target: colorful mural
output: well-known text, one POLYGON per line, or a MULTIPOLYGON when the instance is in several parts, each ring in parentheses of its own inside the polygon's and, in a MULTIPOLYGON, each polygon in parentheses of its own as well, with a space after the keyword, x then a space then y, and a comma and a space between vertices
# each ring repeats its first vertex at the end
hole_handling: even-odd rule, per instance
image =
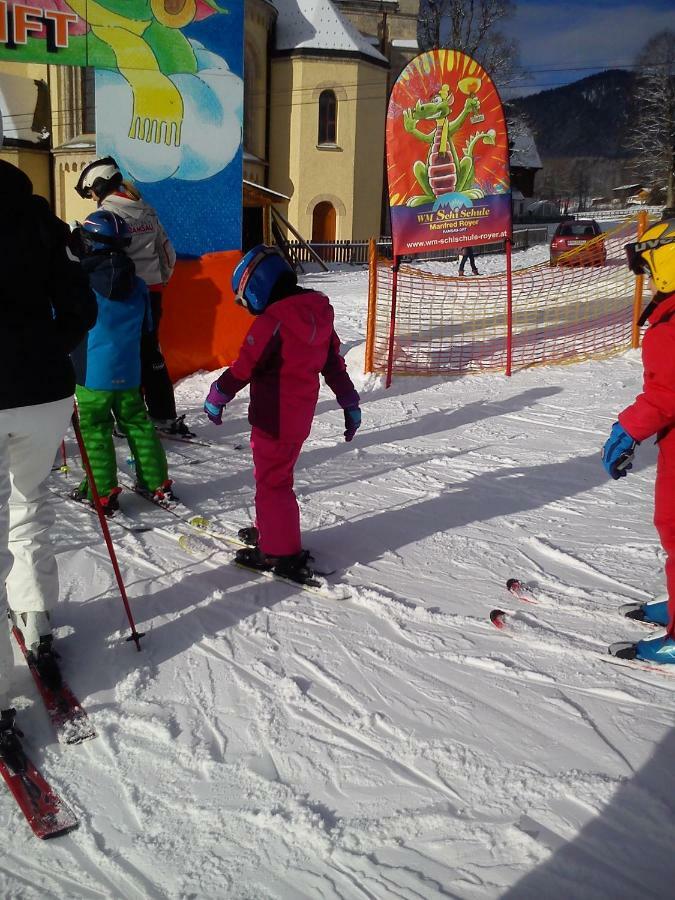
POLYGON ((510 234, 511 212, 507 130, 501 102, 492 80, 479 63, 462 53, 450 50, 433 50, 417 56, 403 71, 392 89, 387 116, 387 166, 394 255, 411 254, 452 246, 477 245, 499 241, 510 234))
POLYGON ((90 66, 96 68, 96 119, 98 155, 113 155, 126 175, 137 183, 144 197, 156 207, 179 252, 190 255, 241 247, 241 137, 243 94, 243 0, 220 4, 212 0, 33 0, 29 3, 0 0, 0 59, 90 66))

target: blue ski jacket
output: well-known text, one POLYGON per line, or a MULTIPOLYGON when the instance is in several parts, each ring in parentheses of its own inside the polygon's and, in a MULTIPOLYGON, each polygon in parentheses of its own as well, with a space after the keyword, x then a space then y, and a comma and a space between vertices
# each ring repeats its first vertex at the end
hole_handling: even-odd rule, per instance
POLYGON ((84 257, 81 261, 95 295, 98 307, 98 317, 95 325, 73 354, 77 384, 93 390, 124 390, 139 387, 141 383, 141 370, 140 349, 142 332, 153 330, 148 290, 144 281, 136 276, 133 262, 122 252, 108 252, 84 257))

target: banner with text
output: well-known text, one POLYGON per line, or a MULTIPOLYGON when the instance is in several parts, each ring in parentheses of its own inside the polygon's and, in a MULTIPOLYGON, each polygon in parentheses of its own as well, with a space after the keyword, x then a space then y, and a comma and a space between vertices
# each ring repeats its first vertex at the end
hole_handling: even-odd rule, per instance
POLYGON ((473 246, 501 241, 511 235, 511 204, 507 129, 501 101, 491 78, 479 63, 459 51, 439 49, 420 54, 409 63, 398 78, 391 92, 387 116, 387 168, 394 255, 411 255, 450 247, 473 246))

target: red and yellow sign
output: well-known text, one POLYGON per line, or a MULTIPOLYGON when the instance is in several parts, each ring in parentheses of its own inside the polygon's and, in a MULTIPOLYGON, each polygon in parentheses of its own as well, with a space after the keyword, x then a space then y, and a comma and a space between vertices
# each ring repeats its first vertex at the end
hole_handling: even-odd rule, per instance
POLYGON ((394 255, 413 254, 454 246, 487 244, 502 240, 511 234, 511 210, 508 139, 502 104, 491 78, 479 63, 461 52, 438 48, 419 55, 403 70, 392 90, 387 115, 387 165, 394 255))

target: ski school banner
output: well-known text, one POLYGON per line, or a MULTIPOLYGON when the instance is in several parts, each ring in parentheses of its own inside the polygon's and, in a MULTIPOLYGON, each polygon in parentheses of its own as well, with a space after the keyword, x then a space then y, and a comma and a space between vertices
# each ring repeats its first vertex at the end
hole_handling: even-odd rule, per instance
POLYGON ((407 255, 454 246, 487 244, 502 240, 511 235, 511 206, 507 128, 500 98, 490 77, 479 63, 459 51, 436 49, 419 55, 406 66, 393 87, 388 107, 386 131, 389 196, 394 256, 407 255))
MULTIPOLYGON (((241 245, 242 195, 243 41, 243 0, 143 0, 0 0, 0 60, 95 67, 97 152, 99 156, 113 155, 126 177, 136 182, 145 199, 155 206, 179 254, 197 256, 210 252, 238 249, 241 245)), ((66 109, 58 114, 64 119, 70 114, 66 109)))

